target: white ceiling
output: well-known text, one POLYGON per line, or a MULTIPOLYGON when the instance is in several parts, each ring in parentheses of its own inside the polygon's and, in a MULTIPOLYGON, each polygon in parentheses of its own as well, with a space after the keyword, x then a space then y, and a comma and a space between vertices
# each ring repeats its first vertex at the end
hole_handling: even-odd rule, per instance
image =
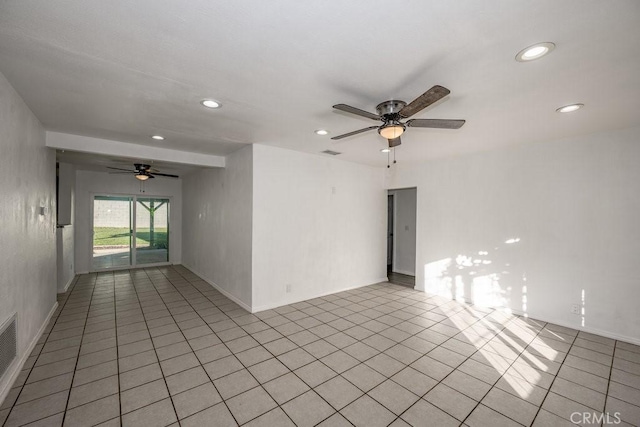
POLYGON ((461 130, 409 129, 397 154, 399 161, 411 162, 636 125, 640 122, 640 1, 628 0, 454 1, 431 0, 401 1, 270 1, 247 0, 242 2, 129 0, 92 1, 6 0, 0 3, 0 69, 48 130, 224 156, 248 143, 261 143, 314 153, 327 149, 343 152, 341 159, 376 165, 386 165, 386 156, 378 152, 386 143, 375 131, 333 143, 329 137, 375 124, 369 120, 331 110, 334 103, 345 103, 373 112, 377 103, 392 98, 410 101, 437 83, 452 91, 448 98, 413 117, 467 119, 461 130), (555 42, 557 47, 549 56, 527 64, 513 60, 520 49, 542 40, 555 42), (563 115, 554 112, 557 107, 578 101, 587 106, 579 112, 563 115), (222 101, 223 109, 213 111, 200 107, 199 100, 210 97, 222 101), (316 136, 314 129, 325 128, 332 133, 326 137, 316 136), (151 134, 164 134, 166 141, 151 141, 151 134))

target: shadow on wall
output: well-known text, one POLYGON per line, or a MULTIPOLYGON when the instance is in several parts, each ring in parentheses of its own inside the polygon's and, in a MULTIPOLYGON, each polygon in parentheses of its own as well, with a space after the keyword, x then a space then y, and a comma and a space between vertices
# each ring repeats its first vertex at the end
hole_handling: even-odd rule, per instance
MULTIPOLYGON (((501 308, 508 313, 515 311, 528 317, 528 295, 529 287, 525 268, 517 264, 514 260, 521 259, 518 252, 522 250, 522 243, 520 237, 512 237, 493 247, 491 251, 484 249, 461 254, 425 264, 424 269, 424 291, 433 294, 461 302, 473 304, 478 307, 501 308)), ((574 314, 581 316, 581 326, 585 327, 585 290, 581 289, 580 304, 572 306, 572 310, 574 314)))

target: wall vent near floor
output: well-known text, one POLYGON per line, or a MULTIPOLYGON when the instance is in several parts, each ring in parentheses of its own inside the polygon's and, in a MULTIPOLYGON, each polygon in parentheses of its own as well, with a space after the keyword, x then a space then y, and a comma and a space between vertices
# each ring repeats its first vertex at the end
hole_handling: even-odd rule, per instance
POLYGON ((330 150, 325 150, 323 151, 322 152, 322 153, 331 155, 335 156, 336 155, 342 154, 342 153, 330 150))
POLYGON ((17 353, 17 344, 16 315, 14 314, 0 326, 0 378, 2 378, 16 357, 17 353))

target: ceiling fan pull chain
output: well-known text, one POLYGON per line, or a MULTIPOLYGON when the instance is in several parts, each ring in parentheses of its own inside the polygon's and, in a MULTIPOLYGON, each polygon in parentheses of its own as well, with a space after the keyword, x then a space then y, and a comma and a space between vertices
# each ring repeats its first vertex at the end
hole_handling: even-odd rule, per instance
POLYGON ((387 152, 387 168, 390 168, 390 152, 387 152))
POLYGON ((396 162, 395 147, 393 150, 393 158, 394 156, 393 164, 394 164, 398 163, 396 162))

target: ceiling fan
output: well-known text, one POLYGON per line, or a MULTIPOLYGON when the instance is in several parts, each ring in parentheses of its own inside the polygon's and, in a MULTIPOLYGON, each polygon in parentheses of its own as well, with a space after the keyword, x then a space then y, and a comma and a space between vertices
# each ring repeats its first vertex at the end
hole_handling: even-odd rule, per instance
POLYGON ((381 136, 388 140, 389 148, 398 147, 401 143, 401 136, 407 127, 437 128, 446 129, 458 129, 463 126, 466 120, 428 119, 413 119, 403 122, 401 121, 410 117, 448 95, 450 91, 444 87, 436 85, 409 103, 398 100, 391 100, 380 103, 376 108, 378 115, 344 104, 337 104, 332 108, 374 120, 383 121, 381 126, 372 126, 333 137, 332 140, 337 140, 362 133, 376 128, 381 136))
POLYGON ((160 176, 175 178, 179 178, 179 176, 175 175, 159 173, 155 169, 151 169, 150 165, 135 163, 134 166, 135 170, 131 170, 119 168, 111 167, 106 167, 109 169, 117 170, 126 172, 111 172, 114 173, 131 173, 135 174, 135 178, 141 181, 145 181, 151 178, 155 178, 155 175, 160 176))

